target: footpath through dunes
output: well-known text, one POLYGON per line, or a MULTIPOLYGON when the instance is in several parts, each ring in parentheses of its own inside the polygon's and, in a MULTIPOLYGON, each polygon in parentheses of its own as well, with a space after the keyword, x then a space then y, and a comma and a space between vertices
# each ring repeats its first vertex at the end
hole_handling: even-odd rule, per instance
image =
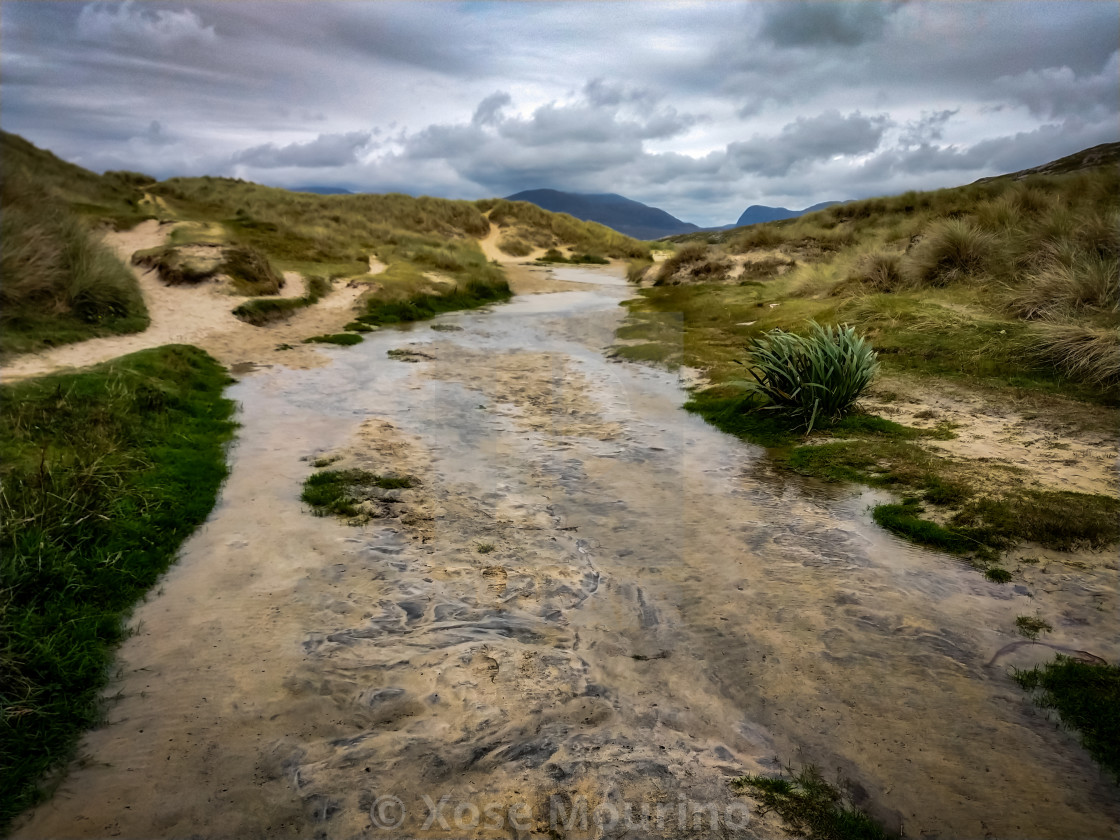
MULTIPOLYGON (((328 361, 316 349, 298 344, 302 339, 319 332, 338 329, 352 317, 352 310, 364 287, 341 285, 315 306, 296 312, 285 323, 262 329, 239 320, 231 312, 239 303, 254 299, 230 293, 221 283, 168 285, 159 278, 158 270, 132 266, 150 315, 151 324, 144 332, 93 339, 16 357, 0 369, 0 380, 11 381, 39 376, 63 369, 84 367, 144 349, 170 344, 192 344, 203 348, 225 364, 276 362, 273 354, 278 344, 290 342, 292 347, 282 360, 290 367, 311 367, 328 361)), ((130 230, 109 232, 104 239, 125 265, 130 265, 133 253, 165 244, 173 226, 148 219, 130 230)), ((298 297, 304 293, 304 280, 297 272, 286 272, 281 297, 298 297)))
POLYGON ((77 764, 52 798, 14 828, 17 838, 104 837, 785 837, 774 816, 745 819, 731 779, 809 761, 851 780, 856 800, 906 836, 1038 838, 1115 836, 1120 820, 1116 791, 1070 734, 1054 726, 1008 678, 1009 667, 1049 659, 1050 648, 1013 647, 1015 615, 1036 610, 1069 617, 1048 639, 1114 661, 1120 653, 1120 607, 1114 570, 1091 566, 1072 576, 1030 568, 1015 588, 988 582, 959 561, 898 542, 870 524, 866 495, 769 474, 759 453, 683 412, 676 375, 605 359, 629 291, 614 269, 562 271, 579 290, 525 297, 488 312, 458 313, 404 331, 382 330, 354 348, 327 348, 332 364, 312 370, 261 369, 232 387, 242 426, 222 500, 155 593, 132 617, 138 632, 123 645, 108 725, 87 735, 77 764), (411 487, 372 491, 358 507, 360 524, 314 515, 299 501, 303 479, 320 468, 410 477, 411 487))

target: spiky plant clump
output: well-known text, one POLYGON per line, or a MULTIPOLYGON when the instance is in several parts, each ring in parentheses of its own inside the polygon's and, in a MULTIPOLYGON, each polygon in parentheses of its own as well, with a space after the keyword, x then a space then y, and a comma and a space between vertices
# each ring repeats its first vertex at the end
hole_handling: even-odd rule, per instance
POLYGON ((751 375, 755 378, 750 387, 770 404, 765 407, 785 413, 808 432, 821 422, 837 420, 849 412, 878 371, 877 355, 868 342, 848 326, 822 326, 814 321, 810 323, 808 336, 801 336, 780 330, 773 330, 754 340, 749 347, 752 358, 751 375))

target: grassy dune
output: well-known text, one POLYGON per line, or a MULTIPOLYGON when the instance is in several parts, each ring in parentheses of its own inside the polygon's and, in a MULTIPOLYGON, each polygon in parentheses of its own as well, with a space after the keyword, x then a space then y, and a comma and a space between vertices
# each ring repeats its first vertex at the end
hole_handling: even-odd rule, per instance
POLYGON ((19 164, 20 155, 4 156, 0 187, 0 279, 0 355, 28 352, 94 337, 144 330, 150 321, 134 276, 98 238, 90 222, 19 164))

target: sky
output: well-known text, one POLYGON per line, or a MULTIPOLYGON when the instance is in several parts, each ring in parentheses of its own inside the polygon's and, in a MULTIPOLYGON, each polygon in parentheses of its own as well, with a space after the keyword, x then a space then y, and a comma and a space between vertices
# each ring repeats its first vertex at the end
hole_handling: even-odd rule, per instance
POLYGON ((0 2, 0 126, 95 172, 125 168, 164 178, 180 175, 226 175, 283 187, 317 185, 473 199, 537 188, 622 194, 702 226, 732 223, 749 204, 800 208, 821 202, 952 186, 1040 164, 1100 143, 1120 141, 1120 5, 1112 0, 976 2, 732 2, 460 3, 263 0, 227 2, 0 2))

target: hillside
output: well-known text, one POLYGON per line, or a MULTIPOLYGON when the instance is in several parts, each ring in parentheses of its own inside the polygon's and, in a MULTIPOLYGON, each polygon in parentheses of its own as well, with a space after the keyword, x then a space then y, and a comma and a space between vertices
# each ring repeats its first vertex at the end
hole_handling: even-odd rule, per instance
MULTIPOLYGON (((69 163, 13 134, 2 134, 5 195, 4 234, 3 347, 11 354, 115 332, 141 329, 147 323, 133 277, 112 255, 104 253, 90 237, 97 225, 126 230, 149 218, 173 225, 168 242, 136 257, 143 265, 156 268, 166 282, 191 285, 227 276, 239 295, 275 295, 283 286, 282 272, 295 272, 307 278, 342 279, 364 285, 363 309, 411 299, 447 297, 449 280, 461 291, 472 284, 505 288, 502 269, 490 265, 477 244, 497 226, 505 238, 532 241, 528 249, 558 248, 601 257, 635 257, 648 252, 641 243, 598 224, 498 199, 474 202, 391 194, 320 194, 284 190, 229 178, 175 178, 159 183, 138 172, 110 172, 100 175, 69 163), (95 294, 60 257, 79 252, 63 244, 64 229, 69 240, 89 239, 97 260, 82 257, 80 264, 110 266, 101 275, 116 277, 99 285, 95 294), (375 283, 370 275, 371 256, 386 267, 375 283), (37 236, 47 225, 49 236, 37 236)), ((269 310, 278 316, 289 312, 294 303, 269 310)))
POLYGON ((698 226, 678 219, 658 208, 652 207, 616 194, 580 194, 547 189, 526 190, 505 198, 509 201, 522 201, 531 203, 548 211, 568 214, 578 219, 597 222, 636 239, 651 240, 674 234, 700 230, 698 226))
POLYGON ((840 203, 836 201, 826 201, 811 206, 802 210, 790 210, 786 208, 760 205, 752 205, 743 212, 735 224, 727 227, 732 228, 774 221, 790 219, 840 203))
POLYGON ((1051 175, 1066 174, 1104 166, 1120 166, 1120 142, 1098 145, 1038 166, 1003 175, 980 179, 974 183, 983 183, 1004 179, 1021 180, 1032 175, 1051 175))

